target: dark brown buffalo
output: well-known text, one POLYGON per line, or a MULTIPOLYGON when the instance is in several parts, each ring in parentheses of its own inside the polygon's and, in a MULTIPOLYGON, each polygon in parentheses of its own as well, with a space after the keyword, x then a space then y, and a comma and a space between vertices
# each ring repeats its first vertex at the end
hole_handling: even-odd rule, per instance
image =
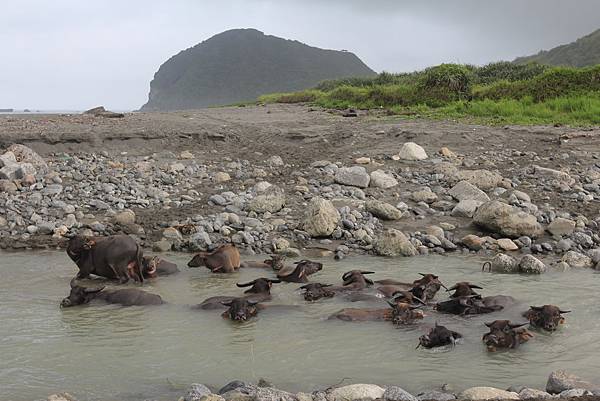
POLYGON ((375 283, 364 275, 375 274, 371 271, 367 271, 353 270, 343 274, 342 278, 343 282, 343 287, 336 287, 335 286, 336 290, 351 291, 357 291, 362 290, 374 284, 375 283))
POLYGON ((142 260, 142 267, 143 274, 145 278, 155 278, 159 276, 165 276, 175 274, 180 271, 175 263, 170 262, 157 256, 144 256, 142 260))
POLYGON ((462 338, 462 335, 459 333, 448 329, 444 326, 438 325, 436 321, 435 326, 426 334, 421 336, 419 339, 419 345, 416 347, 422 346, 426 348, 431 348, 443 346, 450 345, 454 346, 458 339, 462 338))
POLYGON ((329 298, 335 296, 335 291, 331 290, 332 285, 328 284, 314 283, 310 283, 298 288, 304 291, 303 295, 305 300, 310 302, 315 301, 322 298, 329 298))
POLYGON ((243 292, 248 295, 242 297, 230 296, 217 296, 208 298, 201 303, 193 307, 195 309, 203 309, 203 310, 223 308, 224 304, 222 303, 238 298, 243 298, 255 302, 263 302, 270 301, 272 298, 270 292, 273 283, 280 283, 282 280, 263 278, 259 278, 247 283, 237 283, 236 285, 241 288, 248 287, 252 287, 243 292))
POLYGON ((527 342, 534 335, 522 326, 528 323, 518 324, 513 324, 507 320, 497 320, 491 323, 484 323, 491 330, 485 334, 482 339, 487 348, 488 351, 493 352, 499 349, 512 349, 516 348, 521 344, 527 342))
POLYGON ((450 298, 467 297, 465 296, 480 295, 476 292, 472 289, 482 289, 482 287, 472 284, 468 282, 460 282, 447 289, 447 291, 456 291, 450 295, 450 298))
POLYGON ((491 313, 502 310, 507 306, 515 302, 513 297, 501 295, 486 297, 482 297, 479 295, 472 295, 455 298, 447 301, 437 303, 434 308, 441 313, 446 313, 458 315, 470 315, 491 313))
POLYGON ((107 290, 103 287, 93 288, 87 288, 76 284, 74 280, 71 281, 71 290, 69 296, 63 299, 60 305, 62 307, 70 307, 78 305, 86 304, 93 300, 100 300, 112 304, 118 304, 126 306, 142 305, 159 305, 164 303, 162 299, 159 295, 153 294, 137 289, 127 288, 129 289, 107 290))
POLYGON ((428 274, 418 273, 423 277, 410 283, 406 283, 394 280, 387 279, 374 281, 377 283, 383 285, 376 289, 386 297, 391 297, 394 292, 400 290, 409 290, 419 297, 426 301, 432 300, 440 289, 441 287, 446 288, 440 281, 438 276, 433 274, 428 274))
POLYGON ((277 271, 282 269, 284 267, 285 255, 273 255, 269 257, 271 258, 265 260, 261 262, 257 261, 250 261, 242 262, 241 265, 242 268, 267 268, 272 269, 277 271))
POLYGON ((90 274, 118 280, 122 283, 126 282, 131 278, 143 282, 142 263, 143 254, 142 249, 133 238, 126 235, 114 235, 116 236, 96 237, 91 237, 75 236, 69 240, 66 251, 69 257, 77 264, 79 271, 76 278, 87 278, 90 274))
POLYGON ((283 281, 289 282, 300 283, 304 283, 308 282, 308 276, 322 270, 322 264, 320 263, 307 260, 302 260, 298 262, 295 262, 296 266, 292 268, 283 268, 277 273, 277 277, 283 281))
POLYGON ((221 303, 229 308, 222 314, 223 317, 231 320, 240 322, 248 320, 248 319, 257 315, 260 308, 259 302, 254 301, 244 298, 235 298, 221 303))
POLYGON ((562 310, 558 307, 553 305, 546 305, 539 307, 531 306, 529 310, 523 313, 523 316, 528 319, 531 325, 538 328, 541 328, 548 331, 555 331, 565 320, 562 314, 570 313, 570 311, 562 310))
POLYGON ((339 319, 345 321, 390 321, 395 324, 412 324, 416 320, 424 318, 423 312, 417 309, 417 306, 413 306, 403 302, 399 303, 388 302, 391 308, 346 308, 339 311, 330 316, 329 320, 339 319))
POLYGON ((395 303, 407 303, 411 305, 426 305, 425 301, 413 293, 414 288, 408 291, 397 291, 392 294, 394 304, 395 303))
POLYGON ((199 267, 204 266, 211 270, 214 273, 231 273, 240 268, 240 255, 238 250, 233 243, 228 244, 225 244, 210 252, 201 252, 195 255, 188 263, 188 267, 199 267))

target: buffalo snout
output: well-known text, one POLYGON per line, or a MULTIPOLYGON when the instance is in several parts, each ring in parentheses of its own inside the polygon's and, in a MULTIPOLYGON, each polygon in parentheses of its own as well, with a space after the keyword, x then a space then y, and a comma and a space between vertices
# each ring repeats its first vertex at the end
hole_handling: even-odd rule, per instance
POLYGON ((540 328, 547 331, 556 331, 560 325, 564 323, 565 319, 562 315, 571 312, 567 310, 562 310, 558 307, 554 305, 546 305, 539 307, 535 306, 531 306, 529 310, 522 315, 527 318, 532 326, 540 328))
POLYGON ((228 306, 228 310, 223 313, 223 317, 227 318, 233 321, 245 321, 252 317, 256 316, 258 312, 257 306, 258 302, 256 302, 242 298, 234 298, 233 300, 227 301, 222 302, 223 305, 228 306))

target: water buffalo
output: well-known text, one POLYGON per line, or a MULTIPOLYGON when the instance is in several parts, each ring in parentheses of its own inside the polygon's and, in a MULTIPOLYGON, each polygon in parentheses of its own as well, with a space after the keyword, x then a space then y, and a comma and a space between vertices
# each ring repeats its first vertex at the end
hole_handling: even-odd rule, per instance
POLYGON ((240 266, 243 268, 267 268, 272 269, 276 271, 280 270, 284 267, 285 255, 271 255, 270 258, 265 260, 261 262, 257 261, 250 261, 242 262, 240 266))
POLYGON ((415 320, 424 318, 423 311, 417 310, 418 306, 412 306, 403 302, 400 303, 388 302, 391 308, 345 308, 333 314, 329 317, 329 320, 339 319, 345 321, 390 321, 395 324, 412 324, 415 320))
POLYGON ((335 292, 328 287, 332 287, 332 285, 328 284, 314 283, 310 283, 300 287, 299 289, 304 290, 303 296, 305 300, 310 302, 315 301, 322 298, 329 298, 335 296, 335 292))
POLYGON ((159 295, 153 294, 137 289, 130 288, 114 290, 105 290, 105 287, 92 288, 88 288, 78 285, 73 279, 71 282, 71 290, 69 296, 63 299, 60 305, 62 307, 69 307, 88 303, 93 300, 101 300, 107 303, 114 304, 118 304, 126 306, 142 305, 159 305, 164 303, 162 299, 159 295))
POLYGON ((507 320, 497 320, 491 323, 484 323, 491 330, 485 334, 482 339, 487 348, 488 351, 493 352, 499 348, 506 349, 512 349, 516 348, 521 344, 527 342, 534 335, 522 326, 528 323, 518 324, 513 324, 507 320))
POLYGON ((377 290, 387 297, 391 297, 394 292, 398 290, 408 290, 426 301, 432 300, 440 289, 441 288, 446 288, 440 281, 438 275, 430 274, 418 273, 423 277, 410 283, 406 283, 394 280, 387 279, 374 281, 377 283, 382 285, 377 290))
POLYGON ((177 273, 180 271, 175 263, 170 262, 157 256, 149 257, 151 256, 144 256, 142 260, 142 271, 145 278, 155 278, 159 276, 165 276, 177 273))
POLYGON ((459 282, 445 291, 456 291, 450 295, 450 298, 455 298, 468 296, 475 295, 480 295, 472 289, 483 289, 482 287, 472 284, 468 282, 459 282))
POLYGON ((348 291, 355 291, 362 290, 375 283, 364 275, 373 274, 375 273, 371 271, 367 271, 353 270, 343 274, 342 277, 343 283, 343 287, 336 287, 336 289, 348 291))
POLYGON ((486 297, 482 297, 479 295, 471 295, 451 299, 447 301, 437 303, 434 308, 439 312, 460 315, 470 315, 490 313, 502 310, 507 306, 515 302, 513 297, 501 295, 486 297))
POLYGON ((205 266, 214 273, 231 273, 240 268, 240 255, 238 250, 232 242, 221 246, 211 252, 201 252, 195 255, 188 263, 188 267, 196 267, 205 266))
POLYGON ((431 348, 443 346, 450 345, 454 346, 458 339, 462 338, 462 335, 459 333, 448 329, 444 326, 438 325, 437 321, 435 325, 427 334, 421 336, 419 339, 419 345, 416 347, 422 346, 426 348, 431 348))
POLYGON ((277 277, 283 281, 290 282, 300 283, 304 283, 308 282, 308 276, 322 270, 322 264, 320 263, 307 260, 302 260, 298 262, 295 262, 296 266, 292 268, 283 268, 277 273, 277 277))
POLYGON ((193 307, 195 309, 201 309, 205 310, 210 309, 218 309, 224 306, 223 302, 227 302, 236 298, 243 298, 255 302, 262 302, 269 301, 272 299, 270 292, 273 283, 280 283, 282 280, 263 278, 259 278, 247 283, 237 283, 236 285, 241 288, 248 287, 252 287, 243 292, 248 295, 242 297, 230 296, 217 296, 208 298, 201 303, 193 307))
POLYGON ((523 316, 528 319, 531 325, 549 331, 555 331, 565 320, 562 314, 570 313, 570 311, 565 311, 554 305, 545 305, 540 307, 531 306, 529 310, 523 313, 523 316))
POLYGON ((143 282, 144 279, 142 271, 143 262, 142 261, 142 249, 133 238, 126 235, 113 235, 115 236, 97 237, 91 237, 75 236, 69 240, 66 251, 69 257, 75 262, 79 269, 77 278, 86 278, 91 274, 97 275, 111 279, 118 279, 121 283, 125 283, 131 278, 143 282))
POLYGON ((412 305, 420 304, 422 305, 426 305, 425 301, 413 293, 414 288, 408 291, 397 291, 392 294, 394 304, 395 303, 406 303, 412 305))
POLYGON ((260 307, 256 301, 249 300, 245 298, 234 298, 228 301, 224 301, 221 303, 229 308, 221 315, 225 318, 229 319, 233 321, 245 321, 252 317, 256 316, 260 307))

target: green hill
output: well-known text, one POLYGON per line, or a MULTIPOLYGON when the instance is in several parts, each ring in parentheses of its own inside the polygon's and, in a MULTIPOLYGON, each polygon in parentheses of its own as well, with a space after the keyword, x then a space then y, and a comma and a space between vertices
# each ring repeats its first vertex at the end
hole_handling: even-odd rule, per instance
POLYGON ((535 62, 548 65, 557 66, 563 66, 582 67, 600 64, 600 29, 572 43, 560 46, 547 51, 542 51, 535 55, 526 57, 517 58, 514 62, 520 64, 535 62))
POLYGON ((218 34, 207 40, 172 57, 161 66, 151 82, 148 102, 142 107, 142 111, 160 111, 190 109, 254 100, 264 93, 297 91, 313 87, 323 80, 357 76, 374 76, 375 72, 368 67, 354 54, 346 51, 325 50, 309 46, 299 42, 266 35, 254 29, 235 29, 218 34))

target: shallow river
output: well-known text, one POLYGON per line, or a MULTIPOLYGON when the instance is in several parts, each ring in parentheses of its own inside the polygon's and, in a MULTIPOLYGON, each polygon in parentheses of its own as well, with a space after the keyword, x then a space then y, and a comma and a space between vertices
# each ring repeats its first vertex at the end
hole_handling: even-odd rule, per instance
POLYGON ((429 313, 422 325, 399 329, 387 322, 351 323, 325 319, 341 307, 374 306, 366 303, 349 303, 337 298, 306 304, 296 290, 300 284, 277 284, 273 286, 274 304, 299 305, 289 310, 262 311, 256 319, 243 324, 234 324, 221 318, 219 311, 196 311, 188 308, 209 296, 241 294, 234 283, 273 274, 267 270, 250 269, 228 276, 211 274, 205 268, 189 269, 184 267, 190 255, 167 255, 182 267, 182 273, 147 284, 147 290, 161 295, 170 304, 156 307, 124 307, 94 304, 61 310, 58 305, 69 290, 69 281, 76 271, 64 253, 0 253, 0 399, 15 401, 41 399, 54 392, 69 391, 81 400, 109 400, 177 399, 192 381, 218 387, 234 379, 254 381, 264 377, 279 388, 294 391, 307 391, 325 388, 341 381, 399 385, 413 392, 449 383, 456 391, 475 385, 506 386, 520 384, 543 388, 548 374, 555 369, 566 369, 588 378, 600 369, 600 307, 597 284, 600 276, 588 270, 530 276, 480 273, 481 261, 475 258, 439 257, 392 259, 357 257, 338 262, 326 260, 324 271, 312 276, 314 281, 339 283, 342 272, 356 268, 375 270, 378 278, 417 279, 419 271, 439 274, 446 285, 465 280, 483 285, 483 295, 504 294, 515 296, 520 302, 516 307, 494 314, 466 319, 429 313), (567 315, 567 323, 552 335, 538 333, 533 340, 516 350, 491 354, 486 352, 481 342, 485 329, 483 322, 506 317, 520 322, 519 313, 530 305, 552 303, 574 311, 567 315), (419 336, 436 321, 465 334, 465 340, 455 348, 433 351, 415 348, 419 336))

